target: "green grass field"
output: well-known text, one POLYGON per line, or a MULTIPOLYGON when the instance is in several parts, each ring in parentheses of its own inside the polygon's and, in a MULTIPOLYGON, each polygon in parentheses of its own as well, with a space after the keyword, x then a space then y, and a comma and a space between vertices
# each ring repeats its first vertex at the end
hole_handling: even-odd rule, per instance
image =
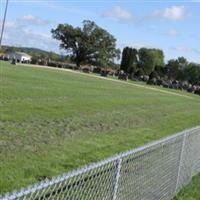
POLYGON ((162 91, 139 87, 132 84, 125 84, 125 82, 116 82, 100 79, 82 74, 32 67, 18 65, 14 66, 4 62, 0 62, 0 194, 20 188, 39 181, 46 178, 62 174, 70 170, 108 157, 123 151, 132 149, 158 139, 177 132, 187 128, 191 128, 200 124, 200 97, 195 95, 184 92, 178 92, 181 96, 173 95, 177 92, 172 90, 167 94, 167 90, 161 89, 162 91))
POLYGON ((200 175, 199 175, 195 177, 194 177, 192 182, 181 191, 173 200, 200 200, 200 175))

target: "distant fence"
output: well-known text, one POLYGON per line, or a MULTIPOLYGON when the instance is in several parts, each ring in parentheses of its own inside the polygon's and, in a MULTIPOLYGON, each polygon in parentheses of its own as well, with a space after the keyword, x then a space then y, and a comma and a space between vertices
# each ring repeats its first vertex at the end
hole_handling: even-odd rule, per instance
POLYGON ((1 197, 0 200, 17 200, 15 199, 44 200, 46 199, 51 200, 57 199, 58 200, 140 200, 169 200, 186 185, 190 182, 193 176, 200 172, 200 127, 195 127, 197 128, 190 129, 169 137, 121 154, 103 161, 90 165, 78 170, 35 185, 14 193, 1 197))

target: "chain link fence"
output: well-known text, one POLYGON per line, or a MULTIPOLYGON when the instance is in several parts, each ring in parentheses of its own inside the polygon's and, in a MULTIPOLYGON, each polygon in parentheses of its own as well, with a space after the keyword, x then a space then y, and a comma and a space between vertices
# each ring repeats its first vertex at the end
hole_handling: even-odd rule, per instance
POLYGON ((0 197, 0 200, 47 200, 116 200, 169 200, 175 196, 182 188, 190 182, 193 176, 200 172, 200 127, 197 127, 166 138, 133 150, 121 154, 103 161, 85 167, 76 171, 40 183, 17 192, 0 197))

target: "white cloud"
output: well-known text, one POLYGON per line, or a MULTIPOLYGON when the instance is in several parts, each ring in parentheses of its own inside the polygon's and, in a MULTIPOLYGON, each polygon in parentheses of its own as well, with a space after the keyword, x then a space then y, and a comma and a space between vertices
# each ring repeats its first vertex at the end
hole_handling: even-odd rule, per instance
POLYGON ((165 35, 174 37, 175 36, 179 35, 179 34, 176 29, 170 29, 165 32, 164 33, 165 35))
POLYGON ((189 52, 194 53, 195 53, 199 55, 200 55, 200 50, 195 48, 189 47, 182 45, 179 46, 171 47, 172 50, 175 50, 180 52, 191 53, 189 52))
POLYGON ((171 49, 178 51, 185 52, 190 52, 191 50, 191 48, 184 46, 181 45, 181 46, 172 47, 171 49))
MULTIPOLYGON (((3 45, 21 46, 28 47, 33 47, 38 48, 49 51, 54 51, 59 52, 59 44, 57 40, 52 39, 50 31, 49 33, 43 33, 39 31, 36 29, 32 30, 30 25, 25 25, 17 20, 18 21, 7 21, 5 25, 5 28, 3 40, 3 45)), ((0 21, 0 25, 1 27, 1 23, 0 21)))
POLYGON ((114 20, 121 21, 130 21, 134 19, 133 14, 127 10, 120 7, 120 6, 116 6, 114 7, 110 10, 103 13, 103 16, 109 18, 110 18, 114 20))
POLYGON ((193 52, 200 55, 200 49, 197 49, 193 48, 193 50, 192 48, 193 52))
POLYGON ((33 25, 39 25, 43 26, 44 25, 48 25, 50 22, 47 20, 45 20, 41 18, 31 15, 26 15, 18 19, 20 22, 20 23, 24 24, 33 25))
POLYGON ((171 6, 173 7, 169 7, 162 10, 157 10, 153 12, 153 16, 156 17, 162 18, 164 19, 171 20, 175 21, 182 20, 185 18, 186 18, 187 14, 185 7, 186 6, 171 6))

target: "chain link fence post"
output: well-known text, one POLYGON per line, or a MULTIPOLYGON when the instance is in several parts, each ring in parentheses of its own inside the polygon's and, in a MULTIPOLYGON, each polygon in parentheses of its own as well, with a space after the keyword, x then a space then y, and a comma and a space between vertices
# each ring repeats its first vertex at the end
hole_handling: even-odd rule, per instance
POLYGON ((178 168, 177 183, 176 181, 175 193, 179 192, 178 191, 178 189, 180 178, 181 172, 183 161, 185 149, 186 140, 187 134, 187 132, 185 132, 183 136, 183 140, 182 144, 181 149, 180 159, 178 168))
POLYGON ((117 168, 116 175, 114 181, 114 185, 112 197, 112 200, 116 200, 117 198, 117 193, 119 181, 121 168, 122 162, 122 158, 119 158, 117 161, 117 166, 116 170, 117 168))

